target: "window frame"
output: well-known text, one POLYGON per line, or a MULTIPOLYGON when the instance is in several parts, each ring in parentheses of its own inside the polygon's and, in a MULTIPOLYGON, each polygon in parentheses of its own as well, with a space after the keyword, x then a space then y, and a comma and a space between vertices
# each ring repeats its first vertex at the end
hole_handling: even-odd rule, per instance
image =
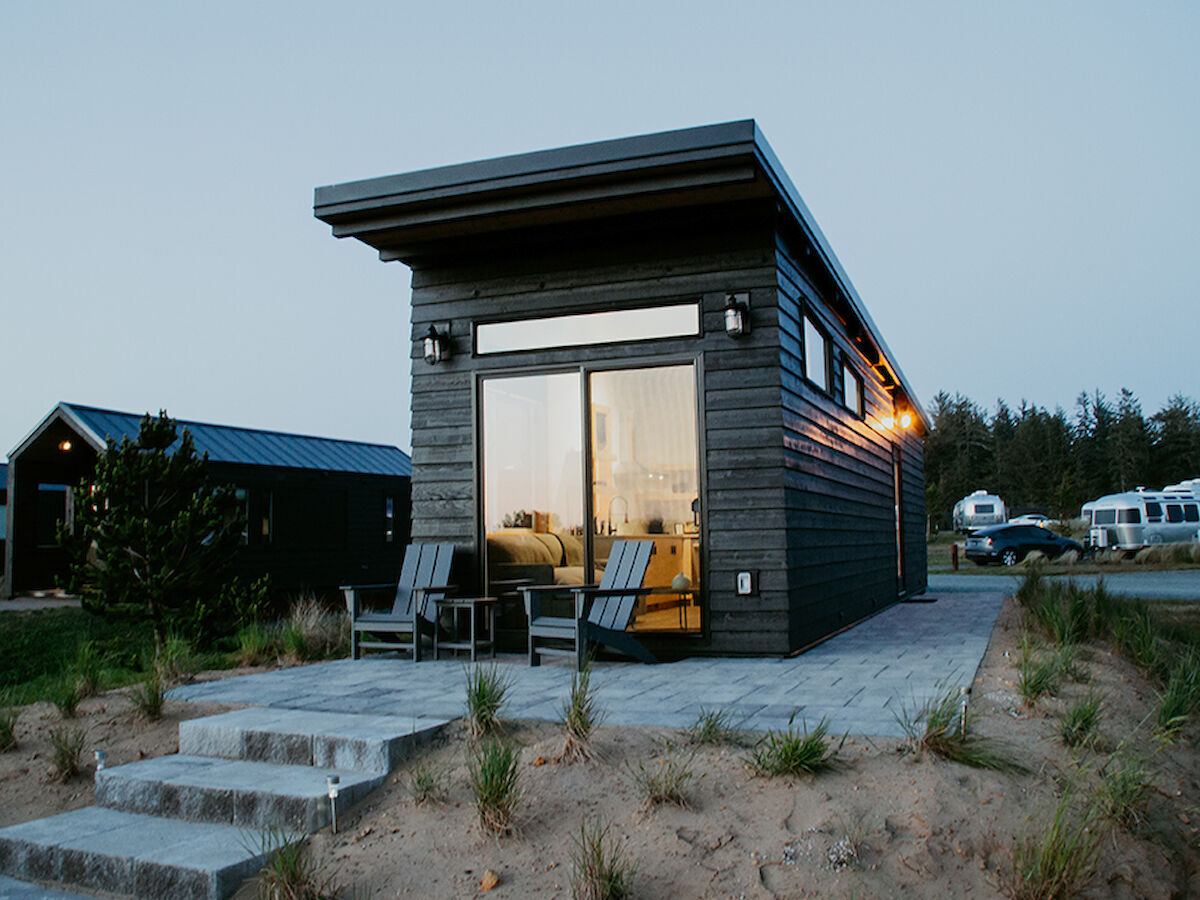
POLYGON ((804 355, 803 363, 804 369, 803 375, 805 380, 827 396, 831 396, 830 349, 830 339, 824 328, 817 321, 810 311, 806 310, 802 316, 803 339, 802 344, 804 355), (810 331, 814 333, 821 341, 821 370, 823 375, 822 382, 815 381, 811 376, 810 331))

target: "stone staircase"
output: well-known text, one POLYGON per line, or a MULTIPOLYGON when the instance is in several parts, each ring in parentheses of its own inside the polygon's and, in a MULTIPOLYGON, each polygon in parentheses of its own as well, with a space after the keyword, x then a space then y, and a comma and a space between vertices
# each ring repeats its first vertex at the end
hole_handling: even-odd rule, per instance
POLYGON ((339 778, 336 812, 340 816, 382 782, 398 763, 447 724, 445 719, 358 715, 275 708, 249 708, 180 723, 180 753, 98 771, 95 786, 95 806, 0 829, 0 874, 19 881, 0 878, 0 897, 72 896, 43 890, 42 884, 124 897, 220 900, 233 894, 246 878, 261 868, 271 844, 315 832, 331 823, 328 777, 339 778))

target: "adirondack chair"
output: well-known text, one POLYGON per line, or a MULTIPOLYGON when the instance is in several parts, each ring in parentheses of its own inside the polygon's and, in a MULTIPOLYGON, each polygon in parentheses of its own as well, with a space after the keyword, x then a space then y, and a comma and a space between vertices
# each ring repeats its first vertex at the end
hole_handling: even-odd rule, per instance
POLYGON ((342 586, 351 620, 352 658, 358 659, 363 650, 383 650, 410 649, 414 662, 421 659, 421 634, 432 635, 436 624, 436 607, 433 601, 452 588, 448 585, 454 545, 450 543, 413 543, 406 550, 398 584, 342 586), (364 610, 362 603, 365 595, 395 590, 391 610, 364 610), (401 640, 384 640, 380 637, 385 634, 397 637, 411 636, 411 643, 401 640), (366 641, 360 635, 368 636, 366 641))
POLYGON ((540 655, 574 656, 581 672, 587 660, 589 643, 595 641, 648 663, 657 663, 656 658, 632 635, 627 632, 638 598, 653 589, 641 587, 653 547, 651 541, 618 541, 613 543, 600 586, 530 586, 521 588, 529 625, 528 648, 530 666, 540 665, 540 655), (574 617, 549 616, 542 613, 542 602, 546 595, 572 593, 574 600, 574 617), (555 641, 553 645, 543 643, 547 639, 555 641))

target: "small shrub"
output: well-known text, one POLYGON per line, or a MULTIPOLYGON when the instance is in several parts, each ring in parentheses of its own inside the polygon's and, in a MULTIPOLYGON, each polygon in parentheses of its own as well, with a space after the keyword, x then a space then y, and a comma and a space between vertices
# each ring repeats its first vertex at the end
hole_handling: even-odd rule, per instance
POLYGON ((151 667, 141 680, 130 691, 129 698, 138 716, 154 721, 159 720, 162 716, 165 705, 166 684, 162 673, 158 667, 151 667))
POLYGON ((1094 739, 1103 704, 1103 697, 1090 691, 1087 696, 1075 702, 1060 718, 1060 736, 1066 746, 1073 747, 1089 743, 1094 739))
POLYGON ((500 729, 499 713, 504 706, 506 695, 511 685, 510 679, 504 677, 496 663, 485 666, 475 666, 467 670, 466 681, 466 697, 468 725, 472 734, 478 736, 495 733, 500 729))
POLYGON ((629 765, 628 770, 643 799, 645 809, 667 803, 684 808, 690 808, 689 783, 696 777, 692 765, 692 756, 682 758, 675 755, 668 746, 667 752, 648 768, 640 761, 635 765, 629 765))
POLYGON ((1153 619, 1148 611, 1144 609, 1120 617, 1113 626, 1113 642, 1121 652, 1137 665, 1150 672, 1156 671, 1162 664, 1161 654, 1162 650, 1153 619))
POLYGON ((440 802, 445 798, 449 784, 449 774, 446 770, 431 763, 420 763, 414 767, 407 780, 408 792, 416 805, 424 805, 431 802, 440 802))
POLYGON ((62 725, 50 730, 49 737, 52 748, 51 760, 55 773, 64 782, 79 773, 82 753, 86 739, 85 732, 81 728, 62 725))
POLYGON ((1106 767, 1102 770, 1097 795, 1098 806, 1104 816, 1128 827, 1139 821, 1149 787, 1149 777, 1144 760, 1138 755, 1120 750, 1110 758, 1106 767))
POLYGON ((976 734, 974 730, 975 715, 970 708, 965 694, 953 685, 943 683, 937 692, 913 712, 903 705, 896 719, 906 734, 909 752, 922 753, 927 752, 941 758, 978 768, 1015 773, 1027 772, 1026 768, 1000 751, 992 742, 976 734))
POLYGON ((610 835, 610 826, 585 817, 582 821, 579 833, 575 839, 572 854, 572 876, 571 881, 572 897, 576 900, 624 900, 632 895, 632 882, 636 871, 625 855, 620 843, 610 835))
POLYGON ((1069 794, 1064 794, 1049 825, 1040 833, 1032 833, 1016 843, 1013 856, 1012 896, 1018 900, 1067 900, 1078 895, 1095 873, 1102 836, 1098 814, 1092 807, 1081 813, 1072 808, 1069 794))
POLYGON ((1108 637, 1119 614, 1121 604, 1117 597, 1109 592, 1101 576, 1089 593, 1093 612, 1093 620, 1095 629, 1098 634, 1108 637))
POLYGON ((750 763, 760 773, 776 776, 783 775, 813 774, 832 768, 836 761, 836 757, 844 745, 847 735, 843 735, 835 748, 827 739, 828 723, 826 718, 822 718, 810 733, 806 727, 799 733, 794 728, 795 712, 790 717, 787 731, 769 731, 765 739, 751 752, 750 763))
POLYGON ((1014 596, 1020 605, 1028 610, 1033 604, 1041 600, 1045 587, 1044 570, 1039 566, 1028 567, 1024 573, 1014 596))
POLYGON ((519 754, 514 747, 494 738, 489 738, 476 747, 468 767, 469 781, 480 825, 484 830, 499 834, 510 833, 522 796, 519 774, 519 754))
POLYGON ((79 681, 74 672, 66 672, 50 685, 48 691, 51 701, 58 709, 62 718, 72 718, 76 716, 80 700, 79 681))
POLYGON ((0 691, 0 752, 5 752, 16 749, 18 743, 15 734, 15 728, 19 714, 19 710, 14 704, 11 690, 0 691))
POLYGON ((151 665, 146 666, 147 670, 155 669, 164 681, 177 681, 184 680, 199 670, 199 659, 190 641, 177 634, 169 634, 158 650, 151 665))
POLYGON ((332 896, 332 877, 324 871, 324 867, 312 857, 304 840, 273 828, 265 832, 258 852, 268 858, 257 878, 257 897, 261 900, 320 900, 332 896))
POLYGON ((563 705, 563 718, 562 723, 565 734, 562 755, 563 762, 591 759, 590 739, 594 729, 602 719, 603 715, 598 708, 596 695, 590 680, 591 668, 589 663, 581 672, 573 673, 570 693, 563 705))
POLYGON ((256 666, 273 661, 278 652, 277 630, 268 625, 255 622, 240 628, 236 636, 237 645, 236 656, 239 666, 256 666))
POLYGON ((690 744, 698 745, 711 744, 736 744, 742 740, 741 722, 735 724, 733 714, 727 710, 710 710, 702 709, 696 721, 687 731, 687 739, 690 744))

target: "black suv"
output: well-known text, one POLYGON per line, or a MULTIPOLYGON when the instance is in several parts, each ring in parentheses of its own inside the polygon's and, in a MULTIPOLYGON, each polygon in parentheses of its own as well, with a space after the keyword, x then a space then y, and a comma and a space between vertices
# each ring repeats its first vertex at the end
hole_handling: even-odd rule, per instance
POLYGON ((1035 550, 1039 551, 1049 558, 1055 558, 1071 550, 1083 555, 1083 547, 1075 541, 1061 537, 1043 527, 1030 525, 997 525, 978 530, 968 537, 966 543, 966 556, 977 564, 999 563, 1009 567, 1023 560, 1027 554, 1035 550))

